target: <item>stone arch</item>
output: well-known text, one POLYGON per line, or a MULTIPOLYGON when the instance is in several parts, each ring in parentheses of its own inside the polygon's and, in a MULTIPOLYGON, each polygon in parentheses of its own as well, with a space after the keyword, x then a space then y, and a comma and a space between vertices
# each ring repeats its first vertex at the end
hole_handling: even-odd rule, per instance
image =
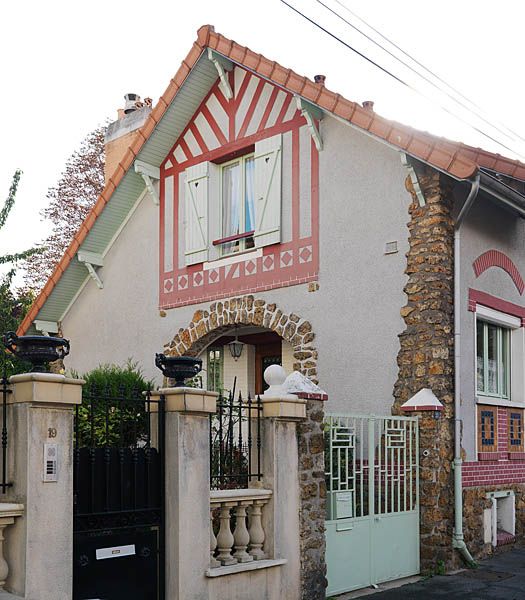
POLYGON ((248 325, 262 327, 272 331, 291 344, 293 349, 294 363, 293 368, 309 377, 314 382, 318 384, 317 351, 313 344, 315 336, 310 322, 293 313, 286 314, 275 304, 262 299, 257 299, 250 295, 213 302, 207 309, 196 310, 188 326, 179 330, 170 343, 165 345, 165 354, 183 356, 181 355, 196 356, 215 339, 230 331, 234 325, 248 325))

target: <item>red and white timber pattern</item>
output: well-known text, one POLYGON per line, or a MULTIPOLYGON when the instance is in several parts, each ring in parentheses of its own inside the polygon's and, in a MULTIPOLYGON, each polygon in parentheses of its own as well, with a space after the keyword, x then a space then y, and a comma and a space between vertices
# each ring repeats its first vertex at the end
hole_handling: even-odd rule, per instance
POLYGON ((293 96, 237 66, 228 75, 234 98, 228 100, 221 89, 220 80, 216 82, 175 144, 161 166, 160 269, 160 308, 169 308, 213 300, 241 293, 253 293, 269 289, 305 283, 317 279, 319 260, 319 157, 304 118, 298 110, 293 96), (205 161, 217 161, 244 151, 262 139, 283 133, 283 198, 281 243, 262 248, 262 256, 252 257, 249 252, 244 261, 240 255, 238 261, 213 267, 213 263, 185 266, 181 264, 179 237, 179 201, 180 175, 190 166, 205 161))
POLYGON ((476 277, 478 277, 490 267, 497 267, 503 269, 511 278, 520 294, 522 294, 525 288, 525 284, 521 275, 518 269, 514 263, 507 255, 500 251, 493 249, 491 249, 480 255, 473 263, 473 267, 476 277))

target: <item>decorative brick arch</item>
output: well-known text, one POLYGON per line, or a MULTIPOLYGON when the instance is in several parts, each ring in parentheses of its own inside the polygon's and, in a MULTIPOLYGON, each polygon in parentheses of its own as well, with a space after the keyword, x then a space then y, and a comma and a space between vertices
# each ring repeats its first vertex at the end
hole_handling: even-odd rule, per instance
POLYGON ((518 269, 514 263, 507 255, 500 251, 492 249, 487 251, 479 256, 473 263, 473 267, 476 277, 478 277, 490 267, 498 267, 504 270, 511 278, 521 296, 525 288, 525 284, 521 275, 518 269))
POLYGON ((276 333, 292 345, 295 362, 292 368, 308 376, 313 382, 318 383, 317 359, 318 355, 313 344, 315 337, 311 324, 294 313, 286 314, 274 303, 269 303, 262 299, 255 299, 253 295, 248 295, 227 300, 215 302, 209 306, 208 310, 197 310, 187 328, 181 328, 170 343, 165 346, 165 353, 169 355, 183 355, 196 356, 207 346, 216 339, 227 333, 231 334, 233 325, 245 325, 263 327, 276 333))

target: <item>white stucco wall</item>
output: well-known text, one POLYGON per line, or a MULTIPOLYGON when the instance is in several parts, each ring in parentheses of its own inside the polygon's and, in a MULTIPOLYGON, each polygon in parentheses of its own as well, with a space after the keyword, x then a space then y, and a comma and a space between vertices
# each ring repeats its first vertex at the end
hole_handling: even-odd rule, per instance
MULTIPOLYGON (((461 391, 463 430, 462 444, 467 453, 467 460, 476 460, 476 381, 475 358, 475 312, 468 312, 468 294, 469 288, 488 293, 509 302, 523 306, 524 301, 509 275, 500 268, 492 267, 476 278, 472 265, 476 258, 488 250, 494 249, 505 253, 515 264, 524 276, 523 266, 525 262, 525 222, 480 195, 476 201, 461 229, 461 292, 460 296, 461 318, 461 391)), ((520 402, 525 402, 525 397, 511 399, 520 402)))
MULTIPOLYGON (((320 253, 319 291, 309 293, 307 285, 291 286, 254 295, 274 303, 285 313, 293 312, 310 321, 316 336, 320 385, 329 393, 329 410, 389 413, 397 370, 398 335, 404 327, 398 312, 405 302, 403 287, 406 281, 404 273, 408 233, 407 229, 409 196, 404 187, 405 171, 396 152, 327 116, 320 125, 325 147, 320 154, 320 253), (397 254, 384 255, 385 242, 398 241, 397 254)), ((63 321, 63 334, 71 340, 71 353, 65 365, 83 372, 103 362, 123 363, 128 357, 138 360, 147 376, 160 383, 160 373, 154 366, 154 355, 183 327, 189 323, 195 310, 206 307, 208 303, 167 310, 164 318, 158 312, 158 209, 147 195, 109 252, 100 273, 105 288, 100 291, 90 279, 63 321)))

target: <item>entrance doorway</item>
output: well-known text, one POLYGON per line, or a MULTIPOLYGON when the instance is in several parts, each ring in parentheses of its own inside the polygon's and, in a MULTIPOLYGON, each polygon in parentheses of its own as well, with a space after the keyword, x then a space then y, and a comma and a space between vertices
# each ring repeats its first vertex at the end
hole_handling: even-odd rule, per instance
POLYGON ((292 370, 293 360, 293 351, 291 345, 275 332, 255 327, 239 327, 214 341, 200 356, 203 360, 204 385, 210 390, 226 395, 233 392, 237 395, 240 391, 245 398, 249 395, 253 398, 257 395, 263 394, 268 387, 264 380, 264 372, 267 367, 273 364, 282 365, 289 374, 292 370), (233 358, 228 344, 236 339, 244 344, 241 354, 237 359, 233 358))

